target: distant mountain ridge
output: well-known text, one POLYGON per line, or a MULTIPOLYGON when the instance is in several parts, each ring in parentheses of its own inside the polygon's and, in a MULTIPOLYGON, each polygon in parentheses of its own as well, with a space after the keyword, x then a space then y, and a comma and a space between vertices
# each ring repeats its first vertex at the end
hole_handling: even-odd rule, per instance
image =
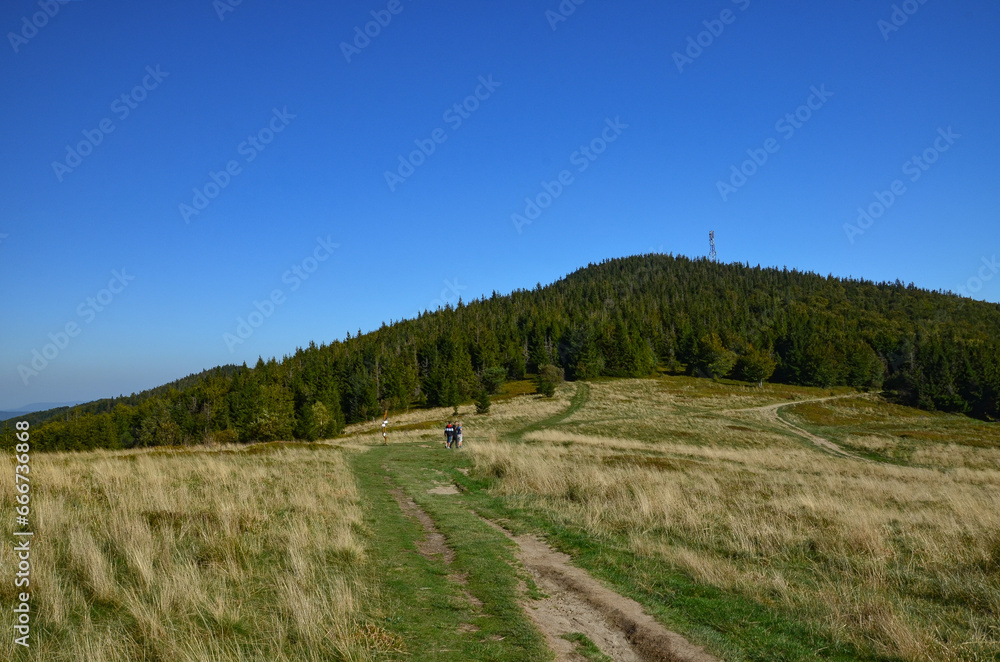
POLYGON ((72 407, 83 403, 85 401, 73 401, 67 402, 32 403, 16 409, 8 410, 14 413, 31 413, 48 409, 63 407, 72 407))
POLYGON ((19 416, 60 408, 68 408, 84 403, 81 401, 72 401, 74 402, 50 403, 35 403, 24 406, 20 408, 7 411, 0 411, 0 421, 19 416))
POLYGON ((607 260, 576 271, 550 285, 463 302, 326 344, 298 348, 292 355, 247 366, 215 368, 137 395, 85 404, 52 414, 33 414, 43 426, 35 433, 43 448, 68 449, 284 439, 313 439, 337 433, 345 423, 371 419, 386 410, 419 406, 452 406, 497 388, 504 379, 520 379, 552 364, 571 380, 601 377, 641 377, 663 370, 758 383, 766 380, 813 386, 849 385, 862 390, 882 390, 897 401, 931 410, 958 412, 988 420, 1000 419, 1000 306, 904 284, 838 278, 790 270, 654 254, 607 260))
POLYGON ((133 405, 173 389, 182 389, 210 374, 230 374, 238 368, 232 365, 213 368, 181 378, 160 386, 127 396, 122 396, 86 402, 60 403, 43 403, 36 405, 29 405, 21 409, 8 412, 0 412, 0 422, 14 418, 27 421, 32 425, 37 425, 64 415, 90 414, 108 412, 118 404, 133 405))

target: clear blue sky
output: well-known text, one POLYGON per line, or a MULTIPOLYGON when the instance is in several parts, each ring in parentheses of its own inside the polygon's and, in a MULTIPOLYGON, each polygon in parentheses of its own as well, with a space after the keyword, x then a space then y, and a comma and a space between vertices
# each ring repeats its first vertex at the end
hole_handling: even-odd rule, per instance
POLYGON ((653 251, 704 256, 709 229, 718 233, 719 258, 959 291, 982 269, 991 278, 972 282, 974 298, 1000 301, 1000 277, 983 264, 1000 252, 1000 112, 1000 4, 983 0, 910 0, 892 25, 893 2, 767 3, 757 0, 669 3, 587 0, 558 22, 559 0, 512 3, 411 0, 350 2, 137 2, 82 0, 49 3, 50 18, 36 1, 8 0, 0 10, 0 83, 5 98, 0 110, 0 278, 3 315, 0 355, 0 408, 128 394, 216 365, 278 356, 457 300, 549 282, 593 260, 653 251), (511 220, 562 174, 567 185, 530 225, 511 220), (897 182, 897 193, 882 215, 856 234, 844 229, 897 182), (282 302, 244 339, 237 328, 276 289, 282 302), (385 22, 362 48, 343 52, 374 13, 385 22), (729 192, 719 189, 748 158, 768 159, 729 192), (398 162, 419 147, 435 150, 410 172, 398 162), (215 195, 196 216, 179 205, 204 206, 193 188, 215 195), (30 362, 48 343, 51 360, 39 371, 30 362), (934 164, 909 162, 927 151, 934 164))

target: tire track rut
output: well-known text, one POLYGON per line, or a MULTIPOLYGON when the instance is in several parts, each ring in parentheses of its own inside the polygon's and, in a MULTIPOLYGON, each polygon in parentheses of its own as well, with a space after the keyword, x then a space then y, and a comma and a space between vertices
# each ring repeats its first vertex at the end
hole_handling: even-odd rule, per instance
POLYGON ((843 395, 767 405, 758 407, 724 410, 716 412, 720 414, 737 414, 751 412, 757 412, 763 415, 764 419, 781 427, 797 436, 801 437, 818 447, 840 457, 855 459, 863 459, 845 450, 837 444, 829 440, 816 435, 782 418, 779 413, 781 409, 809 403, 824 402, 851 397, 855 397, 859 394, 852 393, 843 395))
POLYGON ((549 596, 540 600, 526 600, 522 604, 527 614, 543 634, 560 662, 580 659, 569 642, 561 636, 580 631, 617 662, 721 662, 702 648, 692 644, 680 635, 667 629, 644 611, 639 603, 606 587, 581 568, 571 565, 569 556, 556 550, 532 535, 515 536, 490 520, 483 518, 485 522, 503 533, 518 546, 518 558, 531 575, 537 586, 549 596))

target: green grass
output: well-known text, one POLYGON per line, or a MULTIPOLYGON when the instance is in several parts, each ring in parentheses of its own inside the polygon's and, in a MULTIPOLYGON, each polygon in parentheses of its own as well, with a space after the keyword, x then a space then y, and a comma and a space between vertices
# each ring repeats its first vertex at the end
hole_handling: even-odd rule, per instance
MULTIPOLYGON (((765 400, 772 403, 810 399, 850 393, 855 390, 848 387, 825 388, 772 383, 766 382, 762 388, 754 384, 728 379, 715 380, 682 375, 680 376, 663 376, 656 380, 659 389, 681 397, 694 405, 700 404, 699 400, 737 396, 748 398, 765 400)), ((733 407, 743 406, 734 402, 733 407)))
POLYGON ((588 660, 592 662, 614 662, 613 658, 601 652, 599 648, 583 633, 575 632, 562 635, 562 638, 576 644, 575 652, 588 660))
POLYGON ((520 396, 529 395, 533 395, 537 393, 537 386, 534 380, 530 379, 523 379, 505 382, 500 393, 492 396, 493 403, 512 399, 520 396))
MULTIPOLYGON (((853 661, 884 661, 890 658, 859 650, 851 644, 830 639, 829 634, 795 614, 769 608, 735 593, 699 583, 662 561, 636 557, 629 547, 629 532, 596 538, 573 522, 560 519, 536 499, 524 496, 497 497, 490 494, 491 480, 456 473, 452 477, 479 512, 518 533, 528 531, 542 534, 554 547, 570 555, 576 563, 623 594, 643 604, 647 611, 669 627, 727 660, 780 661, 830 660, 853 661)), ((518 441, 529 433, 563 424, 563 428, 580 431, 589 426, 587 422, 565 423, 568 418, 586 406, 590 398, 590 385, 577 381, 575 392, 566 410, 503 435, 508 441, 518 441)), ((683 461, 650 454, 624 453, 613 457, 612 464, 654 465, 661 470, 683 470, 683 461)), ((696 387, 700 392, 696 397, 715 397, 735 390, 733 386, 704 380, 670 378, 667 382, 674 388, 696 387)), ((830 390, 781 387, 762 395, 771 400, 831 396, 830 390)), ((672 436, 691 437, 685 441, 694 442, 696 434, 678 429, 672 436)), ((629 438, 638 438, 639 426, 629 426, 629 438)))
MULTIPOLYGON (((693 574, 655 546, 694 550, 734 568, 778 572, 805 595, 824 595, 822 581, 856 577, 844 567, 872 559, 884 574, 839 584, 852 598, 893 601, 917 632, 934 632, 962 660, 995 659, 995 621, 1000 537, 980 560, 967 556, 929 558, 902 510, 887 546, 898 557, 877 565, 871 553, 819 552, 804 539, 800 554, 758 554, 736 551, 709 538, 690 537, 667 521, 614 519, 597 491, 589 511, 572 498, 532 491, 499 490, 501 471, 474 473, 469 454, 488 437, 513 442, 512 457, 573 445, 572 458, 556 476, 597 468, 613 478, 630 469, 654 472, 672 482, 696 473, 723 486, 719 499, 729 499, 736 472, 759 475, 762 496, 761 507, 768 510, 778 475, 752 456, 813 447, 752 417, 719 419, 712 411, 789 402, 781 417, 874 459, 904 465, 932 466, 936 476, 958 465, 995 476, 1000 427, 961 417, 916 411, 864 396, 823 403, 795 402, 830 395, 830 390, 772 386, 762 389, 681 377, 565 384, 555 404, 530 395, 508 405, 504 417, 478 417, 466 427, 466 451, 445 451, 438 421, 413 417, 392 432, 387 448, 359 438, 341 445, 276 443, 216 451, 162 449, 97 457, 52 455, 39 465, 52 497, 67 501, 56 512, 84 513, 50 523, 49 596, 60 595, 67 618, 59 624, 42 615, 37 624, 51 647, 29 659, 88 659, 82 648, 95 640, 123 648, 122 659, 174 659, 173 631, 183 631, 185 645, 223 646, 236 659, 340 659, 531 662, 553 658, 521 605, 544 596, 516 562, 514 544, 480 515, 516 533, 534 532, 612 589, 635 600, 663 624, 728 662, 891 661, 863 633, 864 621, 835 621, 807 600, 785 601, 767 588, 757 592, 693 574), (126 548, 147 529, 152 537, 138 550, 155 560, 158 539, 176 540, 176 577, 153 563, 154 587, 172 585, 189 565, 207 592, 201 606, 159 613, 165 603, 145 588, 126 548), (390 490, 404 491, 430 516, 455 556, 451 564, 420 555, 416 543, 426 535, 422 525, 403 514, 390 490), (110 564, 105 587, 82 545, 68 543, 78 521, 86 521, 110 564), (297 577, 294 591, 311 601, 319 618, 289 624, 298 610, 277 580, 297 577), (338 621, 323 600, 332 597, 343 579, 340 603, 355 605, 338 621), (150 610, 130 613, 121 587, 133 588, 150 610), (876 436, 890 440, 885 450, 850 445, 876 436), (145 500, 154 491, 172 499, 170 509, 145 500), (104 525, 124 513, 130 534, 104 525), (729 456, 686 454, 688 448, 725 450, 729 456), (431 487, 456 484, 459 494, 429 494, 431 487), (562 433, 593 434, 613 440, 580 440, 562 433), (747 449, 747 459, 730 451, 747 449)), ((591 660, 609 660, 584 633, 568 633, 579 655, 591 660)), ((901 469, 859 462, 843 473, 897 472, 901 469)), ((817 455, 816 473, 840 465, 817 455)), ((969 486, 969 504, 988 504, 969 486)), ((718 526, 711 509, 698 525, 718 526)), ((623 510, 631 513, 637 492, 631 492, 623 510)), ((955 542, 963 550, 978 541, 972 537, 955 542)), ((527 380, 507 393, 528 392, 527 380)), ((970 508, 984 519, 990 508, 970 508)))
POLYGON ((590 394, 590 386, 585 382, 575 382, 575 391, 570 403, 569 407, 565 410, 542 420, 531 423, 507 435, 510 439, 520 439, 526 434, 546 428, 555 426, 563 422, 579 410, 588 402, 590 394))
POLYGON ((426 492, 466 462, 460 454, 411 444, 399 444, 370 449, 351 458, 361 491, 366 495, 365 516, 372 531, 371 552, 382 579, 382 592, 388 597, 381 626, 401 637, 406 643, 406 654, 398 659, 414 660, 497 661, 545 660, 551 657, 540 634, 533 627, 518 604, 520 583, 511 544, 506 537, 469 511, 465 495, 431 495, 426 492), (456 556, 451 566, 418 555, 414 542, 424 536, 422 527, 403 514, 388 490, 399 486, 432 518, 456 556), (474 607, 463 595, 463 588, 482 603, 481 607, 474 607), (455 574, 465 576, 464 586, 448 577, 455 574))
MULTIPOLYGON (((512 441, 524 430, 535 431, 530 447, 520 451, 517 444, 476 454, 487 459, 466 486, 471 496, 487 495, 476 508, 512 529, 536 531, 592 574, 642 604, 665 624, 727 660, 891 660, 996 660, 997 550, 993 508, 1000 427, 959 416, 922 412, 889 404, 874 396, 849 397, 824 403, 798 403, 747 390, 721 395, 724 385, 666 377, 660 385, 644 379, 591 384, 591 400, 568 421, 566 410, 500 438, 512 441), (743 416, 724 412, 769 403, 787 403, 780 416, 833 441, 850 439, 869 457, 884 436, 890 445, 884 456, 907 470, 829 458, 813 445, 754 414, 743 416), (628 490, 648 515, 629 516, 628 490), (648 499, 661 493, 676 506, 660 509, 648 499), (673 482, 691 488, 673 496, 668 486, 673 482), (697 404, 697 412, 676 404, 681 398, 697 404), (684 399, 689 386, 704 395, 684 399)), ((809 397, 829 397, 830 391, 817 389, 809 397)))

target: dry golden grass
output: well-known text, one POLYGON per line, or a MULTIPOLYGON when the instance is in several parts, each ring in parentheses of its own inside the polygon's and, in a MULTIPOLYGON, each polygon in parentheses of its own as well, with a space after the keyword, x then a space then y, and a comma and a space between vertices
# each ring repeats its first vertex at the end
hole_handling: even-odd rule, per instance
MULTIPOLYGON (((34 548, 31 593, 35 612, 31 653, 18 659, 54 661, 170 660, 174 662, 217 660, 363 660, 399 644, 364 620, 363 606, 373 598, 370 578, 364 577, 365 551, 360 535, 363 526, 358 494, 342 453, 331 448, 255 447, 214 452, 97 452, 82 454, 37 454, 32 458, 34 548)), ((0 472, 3 511, 12 512, 11 468, 0 472)), ((16 659, 12 636, 0 642, 1 659, 16 659)), ((12 581, 0 585, 0 602, 10 605, 15 595, 12 581)), ((4 568, 13 562, 9 544, 1 552, 4 568)), ((5 520, 2 537, 11 540, 10 523, 5 520)))
MULTIPOLYGON (((468 445, 479 475, 495 478, 493 491, 547 512, 554 518, 588 528, 593 535, 621 541, 635 554, 659 558, 699 580, 741 594, 818 623, 834 636, 882 654, 909 660, 987 660, 1000 654, 1000 451, 954 444, 918 451, 920 463, 935 467, 901 466, 831 456, 746 413, 709 416, 675 406, 677 395, 664 388, 658 396, 648 380, 593 384, 592 401, 562 426, 525 435, 526 443, 487 442, 468 445)), ((853 440, 860 446, 882 447, 894 443, 889 437, 868 435, 853 440)), ((709 394, 699 400, 699 410, 709 402, 721 409, 733 408, 725 400, 709 394)))
MULTIPOLYGON (((412 409, 406 412, 390 412, 389 441, 395 443, 420 440, 444 444, 444 428, 447 421, 460 420, 467 435, 474 430, 474 434, 483 437, 496 432, 516 428, 559 413, 567 408, 573 390, 564 388, 553 398, 531 395, 498 400, 493 403, 489 415, 484 416, 475 414, 475 405, 466 404, 459 407, 459 416, 454 416, 452 407, 442 407, 426 409, 412 409)), ((349 442, 359 441, 363 444, 382 444, 380 421, 357 423, 347 426, 343 434, 349 442)))

